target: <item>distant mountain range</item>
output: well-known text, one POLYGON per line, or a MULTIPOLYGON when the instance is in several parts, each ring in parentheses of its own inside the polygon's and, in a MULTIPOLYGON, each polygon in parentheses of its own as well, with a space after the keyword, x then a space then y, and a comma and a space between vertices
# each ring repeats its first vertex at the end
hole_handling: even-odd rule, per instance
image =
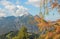
POLYGON ((26 26, 28 30, 28 32, 38 32, 38 28, 36 24, 37 24, 35 20, 34 21, 34 16, 33 16, 30 14, 24 14, 24 15, 16 17, 14 16, 2 17, 0 17, 0 35, 7 33, 11 31, 15 31, 19 30, 22 26, 26 26))

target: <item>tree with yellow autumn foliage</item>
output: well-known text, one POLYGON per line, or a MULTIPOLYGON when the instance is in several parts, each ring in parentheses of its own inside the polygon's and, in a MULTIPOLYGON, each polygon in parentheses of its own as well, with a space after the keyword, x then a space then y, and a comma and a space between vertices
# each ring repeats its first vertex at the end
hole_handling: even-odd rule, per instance
POLYGON ((27 28, 23 26, 18 33, 19 34, 11 39, 27 39, 28 33, 27 32, 27 28))

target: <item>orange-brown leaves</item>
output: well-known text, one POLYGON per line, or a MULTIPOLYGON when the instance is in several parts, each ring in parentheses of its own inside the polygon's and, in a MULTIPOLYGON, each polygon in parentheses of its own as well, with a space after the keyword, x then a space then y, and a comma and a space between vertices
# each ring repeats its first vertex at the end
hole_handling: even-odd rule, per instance
POLYGON ((51 37, 55 34, 52 32, 48 32, 48 34, 46 34, 50 37, 51 37))
POLYGON ((36 16, 35 19, 36 20, 38 24, 37 24, 39 29, 41 30, 39 31, 43 32, 45 29, 45 34, 42 34, 41 37, 45 39, 60 39, 60 20, 55 21, 53 22, 49 21, 45 21, 45 20, 41 18, 36 16), (54 29, 51 28, 54 27, 54 29), (50 31, 50 29, 51 29, 51 30, 50 31))
POLYGON ((45 29, 49 30, 48 29, 50 28, 50 24, 42 18, 38 17, 35 17, 35 21, 36 20, 38 24, 37 24, 39 29, 43 31, 45 29))
POLYGON ((60 26, 56 26, 56 33, 60 34, 60 26))
POLYGON ((52 3, 51 7, 54 8, 58 6, 58 3, 54 3, 56 2, 52 3))
POLYGON ((53 38, 54 39, 60 39, 60 34, 56 34, 53 38))
POLYGON ((49 38, 53 39, 51 38, 55 35, 54 34, 53 32, 48 32, 45 38, 46 39, 51 39, 49 38))

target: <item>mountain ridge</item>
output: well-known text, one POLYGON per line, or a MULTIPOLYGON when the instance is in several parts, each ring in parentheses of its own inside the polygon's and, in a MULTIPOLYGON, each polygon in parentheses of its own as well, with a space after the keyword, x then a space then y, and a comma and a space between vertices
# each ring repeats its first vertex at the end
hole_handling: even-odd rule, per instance
POLYGON ((35 21, 34 23, 34 15, 33 17, 30 13, 29 15, 17 16, 19 17, 12 16, 4 17, 0 17, 1 18, 3 19, 0 19, 0 35, 3 34, 7 33, 11 31, 15 31, 20 29, 23 25, 27 27, 29 33, 30 32, 37 32, 38 31, 38 27, 37 26, 35 21), (32 24, 32 22, 33 22, 33 23, 32 24))

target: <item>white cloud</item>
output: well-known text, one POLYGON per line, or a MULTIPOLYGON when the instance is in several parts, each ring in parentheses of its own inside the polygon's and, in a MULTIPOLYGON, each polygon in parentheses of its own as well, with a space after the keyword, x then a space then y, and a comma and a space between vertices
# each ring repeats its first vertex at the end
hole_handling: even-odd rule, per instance
POLYGON ((36 7, 40 7, 40 0, 28 0, 26 3, 26 4, 30 4, 36 7))
POLYGON ((27 11, 28 9, 22 6, 17 5, 16 7, 18 8, 16 11, 15 15, 17 16, 21 16, 25 14, 29 14, 28 13, 27 11))
POLYGON ((28 10, 28 9, 22 6, 18 5, 16 7, 20 9, 23 9, 28 10))
MULTIPOLYGON (((15 5, 8 1, 1 1, 0 4, 4 6, 4 11, 6 11, 11 17, 11 15, 18 16, 22 16, 23 14, 27 14, 28 12, 27 11, 28 9, 23 6, 19 5, 15 5)), ((5 12, 4 13, 7 15, 5 12)))
POLYGON ((3 11, 5 10, 0 9, 0 17, 6 16, 5 12, 3 11))
POLYGON ((15 5, 14 5, 8 1, 1 1, 1 4, 7 9, 11 11, 15 9, 15 5))
POLYGON ((3 17, 7 15, 3 13, 0 13, 0 17, 3 17))
POLYGON ((28 0, 28 2, 36 2, 40 0, 38 0, 28 0))
POLYGON ((43 2, 47 3, 51 0, 29 0, 25 3, 27 4, 34 5, 32 6, 38 7, 43 6, 43 2))

